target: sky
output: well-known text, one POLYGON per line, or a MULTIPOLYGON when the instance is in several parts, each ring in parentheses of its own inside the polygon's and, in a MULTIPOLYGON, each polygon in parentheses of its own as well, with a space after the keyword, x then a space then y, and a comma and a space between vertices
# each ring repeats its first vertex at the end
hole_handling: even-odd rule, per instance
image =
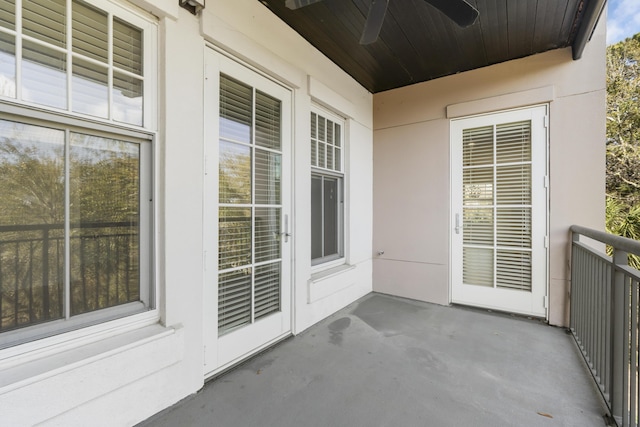
POLYGON ((640 32, 640 0, 608 0, 607 31, 607 45, 613 44, 623 40, 628 37, 640 32))

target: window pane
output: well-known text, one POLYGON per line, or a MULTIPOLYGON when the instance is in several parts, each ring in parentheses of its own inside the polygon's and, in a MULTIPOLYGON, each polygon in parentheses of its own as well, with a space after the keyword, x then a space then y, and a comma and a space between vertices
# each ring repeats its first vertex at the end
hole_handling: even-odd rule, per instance
POLYGON ((484 127, 469 129, 465 129, 463 132, 463 166, 467 166, 486 165, 493 164, 494 155, 493 152, 494 148, 493 137, 493 125, 484 127))
POLYGON ((252 225, 250 208, 237 208, 221 207, 219 211, 219 269, 222 270, 251 264, 252 225))
POLYGON ((260 204, 266 204, 275 205, 280 204, 281 163, 281 155, 257 149, 255 151, 256 158, 255 163, 255 203, 260 204))
POLYGON ((4 33, 0 33, 0 96, 5 96, 15 98, 16 96, 16 69, 15 46, 15 37, 4 33))
POLYGON ((341 127, 340 125, 336 123, 335 126, 335 145, 338 147, 342 146, 341 145, 341 127))
POLYGON ((72 95, 72 99, 73 111, 99 117, 108 117, 108 78, 107 69, 89 62, 74 57, 73 62, 72 95))
POLYGON ((22 96, 24 100, 58 108, 66 108, 67 104, 66 100, 67 90, 66 65, 66 55, 56 51, 42 47, 43 46, 24 40, 23 45, 22 82, 23 92, 22 96))
POLYGON ((318 139, 321 141, 326 142, 326 120, 323 116, 318 116, 318 139))
POLYGON ((463 202, 464 206, 489 206, 494 204, 494 170, 491 166, 487 168, 467 168, 463 170, 463 202))
POLYGON ((143 84, 142 80, 114 72, 113 81, 113 119, 117 121, 141 126, 143 123, 143 84))
POLYGON ((320 142, 319 144, 318 151, 318 166, 322 168, 326 168, 326 147, 325 143, 320 142))
POLYGON ((338 215, 339 209, 339 195, 338 180, 334 178, 330 178, 324 177, 323 196, 324 205, 323 209, 324 217, 324 231, 323 235, 324 239, 324 256, 338 254, 338 235, 339 219, 338 215))
POLYGON ((334 164, 334 151, 333 146, 329 145, 327 145, 326 160, 326 168, 329 169, 333 170, 337 170, 337 168, 334 164))
POLYGON ((316 139, 317 137, 317 116, 315 113, 311 113, 311 138, 316 139))
POLYGON ((255 208, 255 262, 261 262, 280 258, 280 208, 255 208))
POLYGON ((66 33, 66 0, 28 0, 22 2, 23 6, 22 10, 23 18, 22 22, 24 34, 59 47, 65 47, 66 33))
POLYGON ((140 294, 139 290, 140 276, 139 268, 140 190, 140 148, 138 144, 74 133, 70 139, 70 200, 71 252, 70 265, 71 287, 71 311, 73 315, 139 300, 140 294))
POLYGON ((0 330, 8 330, 63 317, 64 215, 64 131, 0 120, 0 330))
POLYGON ((464 208, 463 210, 463 240, 465 244, 482 245, 493 246, 494 242, 494 208, 464 208))
POLYGON ((463 247, 463 284, 490 287, 494 287, 494 250, 490 248, 477 248, 463 247))
POLYGON ((317 144, 316 140, 312 139, 311 140, 311 164, 312 166, 316 166, 318 165, 317 156, 317 144))
POLYGON ((502 288, 506 288, 524 291, 531 291, 532 253, 523 251, 504 251, 498 250, 496 262, 496 287, 502 288))
POLYGON ((256 145, 276 150, 280 150, 281 146, 281 132, 280 128, 281 124, 281 102, 278 100, 256 90, 255 121, 256 130, 255 141, 256 145))
POLYGON ((252 109, 253 99, 252 88, 224 75, 220 75, 220 137, 223 138, 247 143, 251 143, 252 109))
POLYGON ((138 75, 142 75, 143 71, 142 31, 139 29, 114 17, 113 22, 113 65, 127 71, 138 75))
POLYGON ((256 267, 255 288, 255 319, 257 320, 272 313, 280 311, 280 262, 274 263, 256 267))
POLYGON ((3 0, 0 4, 0 26, 13 30, 15 29, 15 0, 3 0))
POLYGON ((72 6, 72 39, 73 51, 106 63, 108 59, 108 18, 107 14, 84 3, 74 0, 72 6))
POLYGON ((218 295, 219 302, 218 319, 218 324, 219 336, 233 329, 251 322, 251 267, 237 271, 219 274, 218 295))
POLYGON ((312 176, 311 185, 311 258, 315 259, 323 257, 322 244, 323 231, 322 218, 322 177, 318 176, 312 176))
POLYGON ((496 126, 496 151, 497 163, 520 162, 527 162, 531 161, 531 121, 522 121, 513 123, 501 124, 496 126))
POLYGON ((251 194, 251 148, 247 146, 239 144, 224 141, 220 141, 219 148, 219 203, 247 204, 251 202, 252 198, 251 194))
POLYGON ((513 207, 511 208, 501 208, 497 209, 496 227, 496 241, 498 246, 506 246, 522 248, 532 248, 531 226, 532 226, 531 208, 521 208, 513 207))
POLYGON ((496 203, 503 205, 531 205, 531 163, 527 164, 521 164, 509 166, 500 166, 496 168, 496 203))

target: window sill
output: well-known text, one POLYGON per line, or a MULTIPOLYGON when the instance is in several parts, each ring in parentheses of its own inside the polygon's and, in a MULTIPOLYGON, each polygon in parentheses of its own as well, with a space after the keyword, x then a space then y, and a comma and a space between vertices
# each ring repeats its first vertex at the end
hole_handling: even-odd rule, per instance
POLYGON ((100 388, 114 389, 137 378, 145 376, 176 363, 182 359, 182 345, 178 342, 183 338, 178 328, 166 328, 157 323, 90 342, 78 343, 74 346, 67 346, 63 349, 39 352, 37 356, 27 354, 26 357, 13 357, 0 362, 0 395, 60 376, 67 373, 74 377, 85 375, 92 377, 104 366, 119 365, 110 359, 125 358, 130 361, 136 359, 135 366, 129 366, 126 375, 119 378, 113 377, 108 382, 113 382, 111 387, 107 384, 100 388), (155 354, 155 357, 144 357, 143 353, 155 354), (134 359, 131 354, 139 354, 134 359))
POLYGON ((308 282, 308 303, 312 303, 327 297, 353 285, 355 281, 351 279, 349 272, 354 271, 357 265, 344 264, 323 270, 314 272, 308 282))

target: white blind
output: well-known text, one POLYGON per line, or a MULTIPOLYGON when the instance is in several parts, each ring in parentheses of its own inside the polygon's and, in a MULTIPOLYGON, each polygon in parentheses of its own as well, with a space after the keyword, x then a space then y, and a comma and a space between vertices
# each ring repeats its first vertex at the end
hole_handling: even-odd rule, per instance
POLYGON ((531 121, 509 123, 463 130, 463 280, 468 284, 516 289, 529 291, 531 287, 532 210, 531 183, 531 121))
POLYGON ((280 309, 280 292, 281 246, 280 235, 281 213, 281 102, 274 98, 226 75, 220 75, 219 208, 219 335, 223 335, 241 326, 250 324, 280 309))

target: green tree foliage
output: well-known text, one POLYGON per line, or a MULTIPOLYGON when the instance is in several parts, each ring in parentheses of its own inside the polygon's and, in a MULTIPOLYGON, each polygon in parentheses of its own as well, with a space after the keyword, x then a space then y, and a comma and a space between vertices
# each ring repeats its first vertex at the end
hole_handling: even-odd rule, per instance
MULTIPOLYGON (((640 241, 640 33, 607 48, 606 60, 607 70, 607 150, 606 165, 607 169, 606 182, 607 196, 606 225, 609 232, 640 241)), ((630 261, 636 268, 640 268, 640 258, 631 256, 630 261)))

